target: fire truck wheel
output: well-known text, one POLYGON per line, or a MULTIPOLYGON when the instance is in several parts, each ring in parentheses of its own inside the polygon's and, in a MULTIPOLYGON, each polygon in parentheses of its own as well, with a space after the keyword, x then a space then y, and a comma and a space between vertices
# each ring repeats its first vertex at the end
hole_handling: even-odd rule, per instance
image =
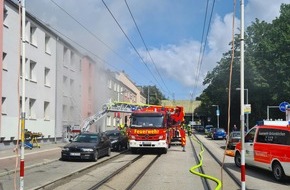
POLYGON ((168 150, 166 147, 163 152, 165 154, 167 154, 168 150))
POLYGON ((132 154, 136 154, 137 153, 137 149, 135 148, 131 148, 131 152, 132 154))
POLYGON ((285 178, 285 174, 283 169, 280 163, 276 161, 275 161, 272 166, 272 170, 274 178, 278 181, 283 181, 285 178))

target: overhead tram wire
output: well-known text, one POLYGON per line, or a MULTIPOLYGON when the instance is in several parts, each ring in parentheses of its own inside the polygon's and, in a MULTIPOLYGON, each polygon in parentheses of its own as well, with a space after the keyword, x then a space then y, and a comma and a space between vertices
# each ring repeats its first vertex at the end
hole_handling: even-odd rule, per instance
POLYGON ((153 63, 154 66, 162 82, 170 95, 171 93, 171 92, 168 88, 163 79, 151 55, 148 48, 142 35, 137 24, 135 19, 129 6, 127 2, 127 0, 124 0, 126 4, 127 7, 132 19, 139 34, 140 38, 141 38, 143 43, 150 58, 152 63, 153 63))
POLYGON ((137 54, 146 67, 153 77, 157 83, 160 87, 163 92, 165 92, 162 87, 159 83, 155 76, 152 72, 147 64, 139 53, 134 45, 131 41, 128 36, 123 29, 113 14, 110 10, 106 3, 105 4, 104 0, 102 0, 103 4, 104 4, 108 11, 111 15, 113 19, 114 19, 116 23, 119 27, 122 32, 125 36, 128 41, 133 48, 134 50, 137 54))
POLYGON ((196 73, 195 76, 195 83, 194 88, 198 86, 197 85, 199 77, 201 66, 200 62, 203 49, 204 37, 205 29, 206 19, 207 21, 208 8, 209 0, 207 0, 206 7, 205 15, 204 16, 204 20, 202 34, 200 49, 198 60, 196 73))
POLYGON ((198 78, 199 80, 200 70, 202 65, 204 54, 205 48, 207 44, 207 37, 209 32, 209 28, 211 23, 212 16, 215 4, 215 0, 213 1, 212 10, 211 8, 210 18, 208 24, 207 32, 206 35, 205 39, 204 37, 204 30, 207 16, 208 4, 209 0, 207 0, 206 12, 205 17, 203 29, 202 40, 206 39, 205 40, 203 48, 202 46, 202 42, 201 45, 199 59, 198 63, 198 67, 196 75, 195 82, 196 86, 195 87, 197 86, 198 78))
MULTIPOLYGON (((126 63, 133 66, 131 67, 142 75, 142 72, 137 69, 132 65, 134 64, 131 64, 125 60, 122 56, 112 49, 111 47, 98 37, 85 26, 79 21, 75 18, 68 12, 53 0, 50 0, 51 2, 65 13, 72 19, 77 23, 85 30, 96 39, 104 45, 111 51, 115 54, 122 60, 123 60, 125 64, 126 63)), ((119 70, 115 68, 117 67, 113 67, 117 70, 119 70)), ((90 52, 91 54, 91 51, 90 52)))

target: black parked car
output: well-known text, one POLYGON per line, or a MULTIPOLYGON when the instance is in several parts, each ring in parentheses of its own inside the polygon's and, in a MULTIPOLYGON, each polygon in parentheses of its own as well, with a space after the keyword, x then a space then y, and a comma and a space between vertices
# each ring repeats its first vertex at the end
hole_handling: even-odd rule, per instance
POLYGON ((97 161, 97 159, 103 156, 110 156, 111 154, 111 142, 107 136, 103 133, 99 133, 83 132, 85 133, 81 133, 74 138, 70 143, 64 146, 61 152, 61 159, 64 160, 70 160, 75 159, 88 160, 97 161))
POLYGON ((107 136, 108 136, 111 141, 112 150, 115 151, 121 151, 123 148, 128 149, 129 144, 128 137, 128 136, 123 133, 125 132, 116 129, 114 130, 109 130, 105 132, 107 136))

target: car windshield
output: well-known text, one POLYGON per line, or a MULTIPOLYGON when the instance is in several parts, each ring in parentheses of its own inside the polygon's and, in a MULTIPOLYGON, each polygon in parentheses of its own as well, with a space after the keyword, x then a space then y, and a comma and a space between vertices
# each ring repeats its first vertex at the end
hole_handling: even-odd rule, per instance
POLYGON ((96 134, 79 134, 78 137, 77 135, 73 141, 74 142, 80 142, 93 143, 98 141, 99 139, 98 135, 96 134))
POLYGON ((120 136, 120 132, 118 131, 114 131, 112 132, 108 132, 105 134, 109 137, 119 137, 120 136))
POLYGON ((232 135, 232 137, 240 137, 241 136, 240 132, 233 132, 232 135))
POLYGON ((218 129, 215 131, 220 132, 225 132, 225 130, 223 129, 218 129))
POLYGON ((160 128, 162 127, 163 117, 161 116, 135 116, 137 117, 133 117, 131 126, 134 127, 141 127, 139 128, 146 127, 151 127, 160 128))
POLYGON ((208 131, 209 130, 214 127, 212 126, 207 126, 205 127, 208 131))

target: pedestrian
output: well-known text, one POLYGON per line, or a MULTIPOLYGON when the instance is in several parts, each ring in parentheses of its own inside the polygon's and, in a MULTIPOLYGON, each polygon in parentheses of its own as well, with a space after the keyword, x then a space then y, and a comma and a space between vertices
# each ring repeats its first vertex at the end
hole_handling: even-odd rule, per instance
POLYGON ((234 123, 233 130, 234 131, 238 131, 237 127, 234 123))

